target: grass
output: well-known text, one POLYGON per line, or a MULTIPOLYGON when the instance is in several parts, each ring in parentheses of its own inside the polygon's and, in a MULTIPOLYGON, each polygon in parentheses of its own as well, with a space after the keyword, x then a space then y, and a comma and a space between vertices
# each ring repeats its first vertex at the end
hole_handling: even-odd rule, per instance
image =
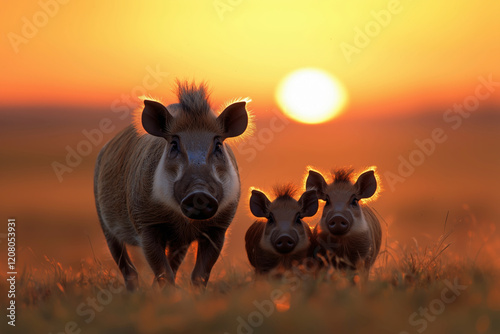
MULTIPOLYGON (((65 111, 49 116, 38 111, 30 115, 18 112, 8 117, 15 123, 1 122, 4 147, 1 169, 4 192, 0 194, 4 211, 19 218, 19 248, 33 247, 35 267, 20 268, 17 283, 17 325, 15 329, 7 326, 3 312, 0 333, 174 333, 179 332, 238 333, 238 319, 259 321, 256 304, 270 300, 272 290, 284 294, 275 302, 272 314, 263 316, 262 324, 246 331, 256 333, 285 332, 352 333, 419 333, 423 328, 422 317, 416 318, 417 324, 410 324, 409 317, 421 308, 437 306, 447 282, 453 282, 455 278, 468 287, 438 315, 428 320, 422 333, 500 333, 500 272, 491 263, 499 264, 500 243, 482 239, 494 234, 500 215, 497 198, 500 185, 497 175, 500 158, 491 152, 500 139, 497 118, 474 115, 427 159, 403 184, 397 183, 394 193, 386 183, 386 191, 375 206, 391 223, 391 231, 383 231, 389 236, 367 283, 352 276, 331 270, 314 277, 305 276, 299 283, 277 279, 256 282, 246 263, 234 263, 228 256, 218 261, 206 292, 193 291, 188 282, 192 262, 188 262, 178 278, 178 288, 156 292, 150 288, 151 276, 141 271, 142 289, 137 293, 113 292, 106 305, 100 303, 93 319, 89 302, 111 288, 123 286, 116 265, 103 259, 108 253, 95 213, 92 185, 93 166, 97 153, 97 148, 72 172, 64 175, 64 182, 58 183, 50 164, 54 161, 65 162, 66 145, 73 147, 83 139, 81 130, 95 127, 104 116, 115 117, 111 114, 65 111), (442 214, 443 210, 450 210, 450 221, 464 217, 458 221, 453 246, 445 235, 430 247, 425 247, 425 235, 438 235, 444 228, 432 219, 442 214), (89 257, 73 268, 60 264, 90 253, 86 232, 95 240, 102 240, 93 246, 100 258, 89 257), (475 230, 473 237, 486 246, 479 252, 477 247, 470 247, 468 233, 475 230), (408 236, 420 236, 412 244, 400 245, 388 233, 393 232, 401 243, 407 243, 408 236), (477 220, 461 209, 462 203, 469 203, 470 211, 479 215, 477 220), (49 125, 56 135, 45 136, 49 125)), ((293 180, 304 173, 305 163, 330 168, 334 156, 358 167, 368 163, 378 166, 380 171, 397 171, 399 155, 414 148, 414 138, 425 138, 441 120, 441 114, 436 117, 338 120, 335 126, 336 138, 351 138, 328 146, 317 144, 317 138, 331 138, 332 125, 306 127, 292 122, 262 150, 249 144, 257 153, 254 160, 242 151, 237 153, 243 192, 251 186, 293 180), (276 173, 261 173, 262 170, 279 171, 278 178, 276 173), (299 146, 296 139, 299 132, 302 139, 299 146)), ((232 228, 233 237, 226 247, 228 253, 243 252, 242 242, 245 228, 251 223, 243 199, 232 228)), ((7 285, 2 268, 0 275, 0 307, 5 311, 7 285)), ((262 119, 259 127, 269 126, 269 120, 262 119)))
MULTIPOLYGON (((401 247, 396 243, 386 243, 368 280, 353 272, 341 272, 331 268, 313 272, 304 267, 299 268, 293 273, 281 273, 267 279, 257 279, 252 272, 237 264, 232 264, 225 259, 220 269, 213 273, 208 288, 202 291, 192 288, 188 282, 189 272, 180 272, 177 287, 157 291, 145 283, 140 291, 132 294, 126 292, 115 266, 111 264, 104 264, 96 257, 83 260, 79 269, 65 268, 55 260, 46 257, 40 268, 27 268, 17 277, 17 324, 14 332, 24 333, 309 333, 500 333, 500 294, 499 273, 497 269, 477 265, 474 260, 460 258, 448 252, 448 234, 444 234, 432 247, 420 247, 417 242, 410 246, 401 247), (459 288, 454 294, 449 287, 458 284, 459 288)), ((6 289, 6 282, 3 278, 0 285, 6 289)), ((7 328, 6 320, 0 328, 7 328)))

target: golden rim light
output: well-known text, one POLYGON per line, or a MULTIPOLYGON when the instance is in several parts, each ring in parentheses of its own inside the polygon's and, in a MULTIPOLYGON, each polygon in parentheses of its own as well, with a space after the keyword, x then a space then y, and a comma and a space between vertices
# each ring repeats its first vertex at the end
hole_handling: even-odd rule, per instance
POLYGON ((283 112, 289 117, 299 122, 309 124, 316 124, 326 122, 339 115, 347 103, 347 93, 343 85, 334 77, 324 70, 313 68, 304 68, 295 71, 287 75, 280 83, 276 91, 276 101, 283 112))

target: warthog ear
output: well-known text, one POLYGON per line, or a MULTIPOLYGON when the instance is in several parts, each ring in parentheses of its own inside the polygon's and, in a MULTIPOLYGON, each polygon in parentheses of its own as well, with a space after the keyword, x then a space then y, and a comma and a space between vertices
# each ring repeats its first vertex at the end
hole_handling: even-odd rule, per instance
POLYGON ((253 215, 257 217, 266 217, 266 219, 269 215, 269 207, 271 203, 265 194, 257 190, 252 190, 252 194, 250 200, 250 209, 253 215))
POLYGON ((301 207, 300 216, 301 218, 305 217, 309 217, 313 216, 317 213, 318 209, 318 199, 316 190, 309 190, 305 192, 304 192, 300 198, 298 202, 301 207))
POLYGON ((357 198, 361 199, 364 198, 368 198, 374 195, 375 192, 377 188, 377 181, 373 170, 372 170, 365 172, 359 176, 357 182, 356 180, 355 186, 358 190, 357 194, 357 198))
POLYGON ((222 126, 224 130, 223 139, 231 137, 235 137, 241 135, 246 129, 248 125, 248 116, 246 108, 246 104, 245 100, 240 102, 236 102, 226 107, 222 113, 218 116, 217 120, 222 126))
POLYGON ((309 173, 308 177, 306 181, 306 190, 316 189, 318 199, 326 200, 326 196, 325 191, 326 193, 327 184, 323 176, 319 173, 313 170, 310 170, 309 173))
POLYGON ((142 113, 142 123, 143 127, 149 134, 160 137, 167 137, 166 128, 167 124, 172 118, 172 117, 165 106, 158 102, 150 100, 144 100, 144 104, 145 106, 142 113))

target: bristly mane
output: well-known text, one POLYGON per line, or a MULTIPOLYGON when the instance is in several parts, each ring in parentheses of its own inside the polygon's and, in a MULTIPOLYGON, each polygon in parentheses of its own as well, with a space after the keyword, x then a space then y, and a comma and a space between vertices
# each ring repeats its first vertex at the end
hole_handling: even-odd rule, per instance
POLYGON ((193 116, 201 116, 211 112, 211 109, 208 100, 210 94, 206 82, 202 82, 197 87, 194 82, 190 83, 177 80, 177 96, 180 104, 184 112, 192 115, 193 116))
MULTIPOLYGON (((193 82, 176 80, 177 85, 176 92, 179 102, 165 105, 170 114, 175 117, 164 126, 166 133, 173 134, 181 132, 198 131, 205 131, 220 135, 224 135, 224 128, 223 123, 217 120, 218 114, 211 108, 209 99, 210 93, 207 83, 203 82, 197 85, 193 82)), ((135 129, 137 134, 141 136, 147 133, 144 129, 142 123, 142 115, 144 107, 140 107, 133 111, 132 125, 135 129)), ((247 129, 244 133, 248 135, 251 131, 253 125, 250 121, 247 129)), ((144 97, 142 98, 162 103, 162 102, 151 97, 144 97)), ((244 99, 240 101, 248 102, 250 99, 244 99)), ((241 100, 236 100, 232 102, 237 102, 241 100)))
POLYGON ((275 195, 276 199, 286 199, 291 198, 293 199, 297 192, 297 188, 294 184, 290 183, 282 185, 277 185, 273 187, 273 194, 275 195))
POLYGON ((341 168, 332 171, 332 177, 334 181, 334 183, 343 182, 352 182, 352 180, 354 169, 352 168, 341 168))
POLYGON ((203 82, 197 86, 193 83, 177 81, 177 96, 179 100, 180 111, 176 117, 174 122, 168 126, 167 131, 171 133, 175 133, 183 131, 198 130, 223 134, 223 126, 217 121, 217 117, 211 108, 208 100, 210 93, 209 95, 207 84, 203 82))

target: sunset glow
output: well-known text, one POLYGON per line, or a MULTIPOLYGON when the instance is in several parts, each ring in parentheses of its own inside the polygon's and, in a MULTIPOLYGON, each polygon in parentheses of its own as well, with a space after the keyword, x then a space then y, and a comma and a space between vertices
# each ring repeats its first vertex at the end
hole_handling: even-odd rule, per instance
POLYGON ((500 1, 413 1, 183 0, 106 1, 24 0, 3 2, 0 47, 0 141, 3 225, 0 231, 2 283, 3 328, 15 327, 19 333, 116 333, 128 330, 143 333, 375 333, 476 334, 500 333, 500 208, 498 204, 500 157, 500 1))
POLYGON ((325 72, 317 69, 301 69, 290 74, 281 81, 276 93, 276 98, 278 103, 281 108, 288 116, 297 121, 310 124, 322 123, 332 119, 339 114, 346 103, 347 99, 347 94, 340 82, 325 72))
MULTIPOLYGON (((90 106, 89 110, 127 105, 129 100, 144 94, 160 97, 167 103, 176 102, 173 90, 175 79, 206 80, 213 89, 212 100, 216 106, 231 98, 251 96, 256 116, 260 116, 275 105, 277 85, 291 72, 306 67, 313 67, 334 75, 349 92, 349 103, 345 109, 345 115, 360 114, 374 116, 418 111, 430 105, 452 105, 457 98, 468 94, 478 75, 497 74, 500 47, 495 41, 499 3, 493 2, 488 7, 469 2, 443 2, 435 5, 430 16, 427 7, 416 2, 401 2, 390 17, 386 17, 388 2, 380 0, 357 3, 316 2, 310 6, 301 1, 223 1, 224 6, 215 7, 213 2, 171 1, 147 1, 139 3, 91 2, 63 2, 48 9, 37 2, 26 1, 4 4, 6 14, 0 24, 4 35, 0 57, 4 65, 0 79, 0 105, 39 105, 90 106), (461 17, 470 17, 474 24, 464 24, 461 17), (414 22, 426 22, 416 30, 414 22), (472 60, 476 66, 464 66, 472 60)), ((489 102, 498 101, 498 93, 489 102)))

